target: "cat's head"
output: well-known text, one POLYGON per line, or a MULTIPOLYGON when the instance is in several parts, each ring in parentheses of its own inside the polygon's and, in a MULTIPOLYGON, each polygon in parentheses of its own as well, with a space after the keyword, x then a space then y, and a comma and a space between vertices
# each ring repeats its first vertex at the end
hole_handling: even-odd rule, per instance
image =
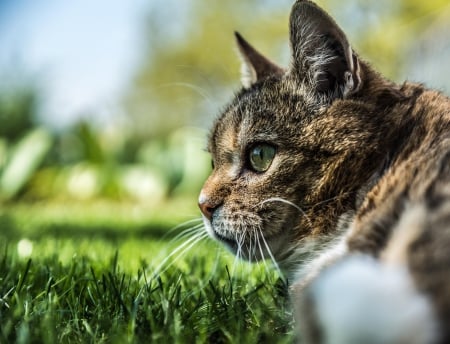
POLYGON ((199 203, 207 230, 211 236, 220 241, 242 257, 253 260, 272 255, 278 262, 286 259, 310 238, 319 238, 330 233, 335 226, 339 216, 353 208, 357 191, 369 178, 379 164, 379 155, 370 153, 375 149, 373 124, 369 118, 372 106, 361 100, 361 94, 366 92, 367 75, 370 71, 352 50, 345 35, 329 15, 309 1, 297 1, 293 7, 290 19, 290 38, 292 54, 291 66, 284 70, 260 54, 237 33, 236 36, 244 67, 243 80, 244 87, 216 121, 209 138, 208 149, 212 155, 213 169, 199 196, 199 203))

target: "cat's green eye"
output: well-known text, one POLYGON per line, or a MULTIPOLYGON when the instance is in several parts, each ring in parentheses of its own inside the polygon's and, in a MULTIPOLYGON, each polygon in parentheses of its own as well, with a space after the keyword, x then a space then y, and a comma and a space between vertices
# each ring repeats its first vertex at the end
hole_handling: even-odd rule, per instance
POLYGON ((274 146, 267 144, 264 143, 253 146, 249 153, 249 161, 252 168, 253 169, 258 172, 263 172, 267 171, 271 164, 276 154, 276 150, 274 146))

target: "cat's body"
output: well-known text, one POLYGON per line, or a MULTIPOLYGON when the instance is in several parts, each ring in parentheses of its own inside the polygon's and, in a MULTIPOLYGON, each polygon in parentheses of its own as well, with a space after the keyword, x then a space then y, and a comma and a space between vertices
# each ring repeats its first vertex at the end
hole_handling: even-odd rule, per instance
POLYGON ((250 260, 272 257, 292 281, 292 293, 302 337, 312 342, 341 343, 421 343, 450 341, 450 100, 440 93, 412 83, 397 85, 383 78, 353 52, 344 34, 328 15, 310 1, 297 1, 293 7, 290 24, 292 53, 292 65, 286 71, 263 57, 237 34, 238 43, 247 69, 244 80, 245 86, 215 123, 208 143, 215 167, 198 199, 209 233, 239 255, 250 260), (403 308, 407 315, 400 315, 403 308))

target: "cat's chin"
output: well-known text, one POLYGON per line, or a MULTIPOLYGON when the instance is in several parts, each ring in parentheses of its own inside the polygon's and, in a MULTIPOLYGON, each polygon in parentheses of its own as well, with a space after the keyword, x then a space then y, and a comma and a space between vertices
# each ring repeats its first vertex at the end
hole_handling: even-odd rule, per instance
POLYGON ((228 238, 214 231, 213 232, 213 238, 218 241, 225 245, 227 248, 233 252, 238 250, 238 246, 239 246, 236 240, 228 238))
POLYGON ((224 246, 230 251, 236 255, 239 251, 239 246, 237 242, 233 237, 233 239, 219 233, 213 229, 211 224, 208 220, 204 220, 205 227, 207 232, 212 239, 219 242, 224 246))
POLYGON ((239 238, 234 234, 230 233, 221 233, 215 230, 209 221, 205 221, 205 227, 210 237, 219 242, 228 250, 241 259, 253 262, 259 261, 267 259, 277 260, 277 257, 281 254, 286 243, 287 237, 282 233, 268 237, 262 238, 260 233, 251 238, 248 236, 239 238))

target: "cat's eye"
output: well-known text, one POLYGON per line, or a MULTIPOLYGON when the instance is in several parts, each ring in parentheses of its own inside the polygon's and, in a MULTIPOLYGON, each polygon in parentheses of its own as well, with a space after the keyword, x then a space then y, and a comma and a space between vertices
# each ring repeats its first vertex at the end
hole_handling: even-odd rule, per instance
POLYGON ((249 153, 249 161, 252 168, 257 172, 263 172, 267 171, 271 164, 275 156, 276 152, 276 148, 273 146, 265 143, 261 143, 256 145, 252 147, 249 153))

